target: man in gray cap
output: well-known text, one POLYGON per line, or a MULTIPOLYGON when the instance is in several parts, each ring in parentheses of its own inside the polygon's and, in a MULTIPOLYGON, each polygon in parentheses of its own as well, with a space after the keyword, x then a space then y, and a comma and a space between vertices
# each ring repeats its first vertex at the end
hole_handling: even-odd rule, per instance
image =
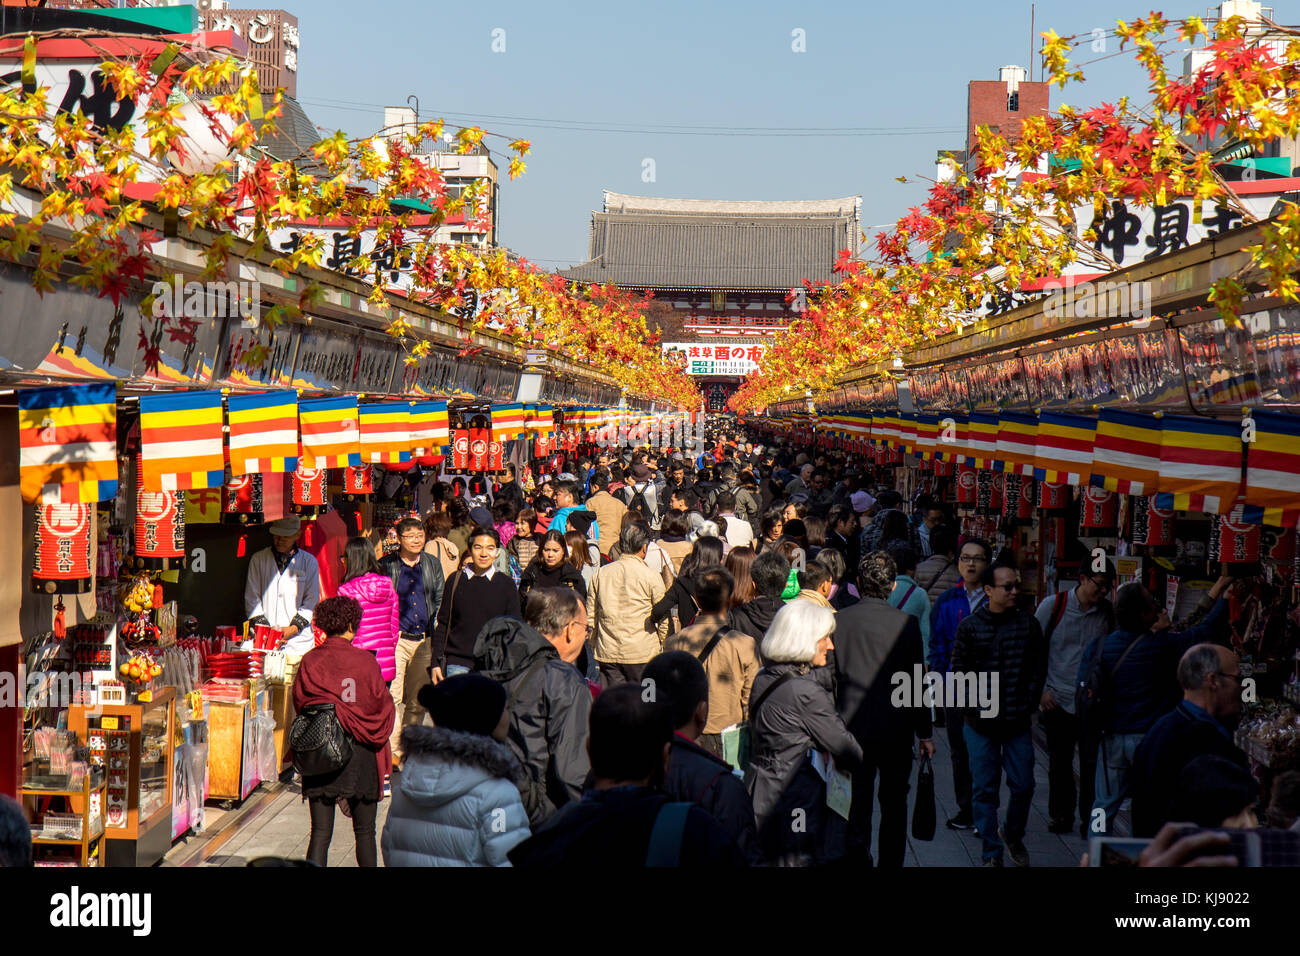
POLYGON ((298 547, 302 520, 294 514, 271 523, 268 529, 272 539, 272 545, 255 553, 250 561, 245 590, 246 615, 252 625, 265 625, 281 632, 287 641, 285 648, 290 654, 304 654, 314 646, 314 637, 310 625, 312 614, 320 598, 319 567, 314 557, 298 547))

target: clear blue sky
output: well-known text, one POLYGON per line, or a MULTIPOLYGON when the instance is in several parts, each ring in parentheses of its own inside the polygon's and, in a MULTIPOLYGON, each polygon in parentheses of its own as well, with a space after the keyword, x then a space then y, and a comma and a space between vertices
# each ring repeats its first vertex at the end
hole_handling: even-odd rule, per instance
MULTIPOLYGON (((601 189, 665 197, 777 200, 863 195, 863 225, 891 222, 924 197, 924 184, 899 184, 896 176, 932 175, 936 150, 962 146, 967 82, 994 78, 1003 64, 1030 65, 1030 3, 932 3, 618 2, 447 4, 415 0, 287 0, 283 5, 300 18, 299 98, 316 124, 360 136, 382 127, 382 105, 403 105, 411 92, 419 97, 422 120, 438 116, 533 141, 527 175, 502 187, 499 233, 504 244, 549 269, 586 259, 590 211, 601 204, 601 189), (901 135, 695 135, 647 130, 651 126, 951 129, 901 135), (645 158, 654 159, 656 182, 641 181, 645 158), (794 29, 805 31, 806 53, 792 51, 794 29), (493 30, 505 30, 505 52, 493 53, 493 30)), ((1036 4, 1036 28, 1065 35, 1112 28, 1117 17, 1136 18, 1152 7, 1148 0, 1091 4, 1050 0, 1036 4)), ((1127 53, 1084 68, 1090 82, 1053 91, 1052 104, 1088 106, 1127 93, 1145 103, 1145 80, 1127 53)), ((1205 0, 1161 8, 1167 17, 1205 13, 1205 0)), ((1078 61, 1101 57, 1085 47, 1078 61)), ((494 154, 506 142, 489 139, 494 154)), ((1119 50, 1112 37, 1105 53, 1119 50)))

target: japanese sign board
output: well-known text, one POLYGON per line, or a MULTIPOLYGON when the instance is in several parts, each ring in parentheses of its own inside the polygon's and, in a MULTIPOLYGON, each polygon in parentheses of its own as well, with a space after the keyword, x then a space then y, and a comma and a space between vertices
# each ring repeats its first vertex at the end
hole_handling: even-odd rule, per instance
POLYGON ((730 345, 729 344, 696 343, 663 343, 662 350, 664 361, 677 366, 690 375, 699 376, 725 375, 730 376, 745 376, 756 369, 767 347, 767 343, 730 345))

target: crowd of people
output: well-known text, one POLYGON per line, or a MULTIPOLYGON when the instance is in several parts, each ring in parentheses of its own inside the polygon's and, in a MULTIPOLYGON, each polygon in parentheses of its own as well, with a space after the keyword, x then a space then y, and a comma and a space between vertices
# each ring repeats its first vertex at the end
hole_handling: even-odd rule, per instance
MULTIPOLYGON (((1122 802, 1131 797, 1133 833, 1151 837, 1172 819, 1207 826, 1246 824, 1261 793, 1230 733, 1240 705, 1240 665, 1221 637, 1228 578, 1216 582, 1194 624, 1174 633, 1154 596, 1138 583, 1115 590, 1114 565, 1083 563, 1077 582, 1024 607, 1014 555, 962 534, 957 514, 927 494, 908 502, 882 480, 888 473, 843 454, 754 445, 734 433, 698 457, 615 449, 560 462, 548 476, 506 469, 488 501, 468 499, 450 485, 434 485, 430 512, 397 523, 395 551, 387 530, 316 546, 322 581, 315 584, 296 518, 275 523, 272 547, 254 558, 248 589, 248 617, 311 643, 293 685, 297 709, 329 703, 354 749, 344 768, 301 780, 311 811, 310 860, 324 864, 337 806, 353 820, 359 865, 376 865, 375 807, 389 792, 393 800, 380 845, 386 865, 572 865, 598 859, 636 865, 872 865, 874 804, 879 807, 874 863, 887 868, 904 864, 912 767, 935 756, 934 728, 946 731, 957 812, 945 825, 978 836, 985 865, 1030 865, 1024 840, 1034 788, 1033 720, 1046 736, 1052 833, 1111 834, 1122 802), (898 675, 993 675, 989 694, 899 700, 898 675), (326 561, 340 568, 333 594, 324 586, 326 561), (999 794, 1004 774, 1011 800, 1000 815, 999 794)), ((1271 788, 1270 823, 1292 825, 1296 782, 1281 778, 1271 788)))

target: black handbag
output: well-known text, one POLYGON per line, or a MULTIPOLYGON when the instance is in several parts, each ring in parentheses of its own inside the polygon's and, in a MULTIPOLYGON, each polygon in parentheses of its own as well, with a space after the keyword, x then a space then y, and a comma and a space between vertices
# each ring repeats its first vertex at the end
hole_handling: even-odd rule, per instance
POLYGON ((340 771, 347 765, 352 756, 352 742, 338 720, 333 703, 309 705, 296 715, 290 730, 289 743, 294 755, 294 767, 305 777, 326 775, 340 771))
POLYGON ((918 769, 916 795, 912 814, 912 837, 918 840, 927 841, 933 840, 936 829, 935 780, 931 757, 923 755, 918 769))

